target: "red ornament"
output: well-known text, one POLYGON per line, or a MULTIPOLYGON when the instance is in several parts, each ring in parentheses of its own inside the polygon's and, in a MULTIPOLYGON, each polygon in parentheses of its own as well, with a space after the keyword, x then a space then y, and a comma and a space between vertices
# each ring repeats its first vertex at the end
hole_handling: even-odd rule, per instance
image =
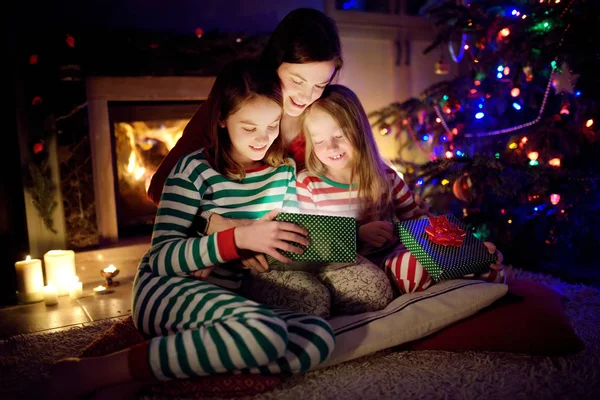
POLYGON ((204 32, 202 28, 198 27, 195 30, 195 36, 196 34, 197 38, 201 38, 203 36, 204 32))
POLYGON ((37 154, 44 150, 44 146, 43 142, 37 142, 39 143, 35 143, 33 147, 33 153, 36 154, 37 154))
POLYGON ((38 105, 42 103, 43 101, 42 97, 40 96, 35 96, 32 100, 32 105, 38 105))
POLYGON ((453 185, 453 193, 455 197, 462 201, 469 202, 473 199, 472 186, 472 182, 469 176, 465 174, 456 180, 453 185))
POLYGON ((32 54, 29 59, 29 61, 30 65, 34 65, 38 63, 38 55, 36 54, 32 54))
POLYGON ((69 34, 67 34, 66 37, 66 42, 69 47, 74 48, 75 46, 75 40, 73 36, 69 34))

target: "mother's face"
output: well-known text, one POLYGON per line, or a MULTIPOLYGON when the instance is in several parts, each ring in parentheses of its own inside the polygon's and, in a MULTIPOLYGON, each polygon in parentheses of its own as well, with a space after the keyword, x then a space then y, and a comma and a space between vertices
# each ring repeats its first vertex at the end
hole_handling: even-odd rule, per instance
POLYGON ((331 60, 324 62, 316 62, 299 64, 293 63, 282 63, 277 72, 282 83, 283 103, 283 109, 285 113, 291 116, 299 116, 311 104, 320 97, 327 84, 330 82, 335 70, 335 65, 331 60))

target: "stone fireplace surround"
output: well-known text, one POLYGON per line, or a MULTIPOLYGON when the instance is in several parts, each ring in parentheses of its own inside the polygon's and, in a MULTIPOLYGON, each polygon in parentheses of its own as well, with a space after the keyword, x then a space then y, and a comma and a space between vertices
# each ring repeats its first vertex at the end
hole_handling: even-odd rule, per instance
POLYGON ((88 112, 89 134, 92 159, 94 192, 98 233, 100 246, 96 249, 76 252, 77 273, 83 282, 101 280, 100 270, 113 263, 119 269, 121 277, 132 276, 142 256, 149 249, 149 237, 119 240, 118 231, 114 176, 113 169, 114 165, 109 114, 109 102, 201 101, 206 99, 214 82, 214 77, 167 76, 163 77, 113 77, 95 76, 86 78, 86 91, 88 112))

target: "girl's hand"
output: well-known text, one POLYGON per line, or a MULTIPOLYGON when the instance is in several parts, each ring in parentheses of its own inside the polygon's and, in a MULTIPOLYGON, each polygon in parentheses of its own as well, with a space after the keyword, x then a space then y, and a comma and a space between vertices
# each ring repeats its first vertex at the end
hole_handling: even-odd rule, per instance
POLYGON ((195 279, 203 281, 206 281, 211 273, 216 267, 216 265, 214 266, 208 267, 200 269, 190 273, 189 276, 195 279))
POLYGON ((361 242, 367 243, 375 247, 380 247, 389 241, 394 241, 393 227, 392 223, 383 221, 375 221, 363 225, 359 227, 358 233, 358 237, 361 242))
POLYGON ((427 216, 430 217, 434 216, 430 211, 430 205, 426 202, 421 199, 420 196, 416 195, 414 197, 416 203, 417 203, 418 207, 419 208, 415 209, 412 217, 413 219, 417 219, 423 216, 427 216))
POLYGON ((242 256, 241 261, 244 269, 250 269, 255 272, 260 273, 267 272, 269 268, 268 263, 264 255, 265 254, 257 254, 253 252, 247 252, 243 251, 241 255, 242 256))
POLYGON ((303 254, 302 249, 287 242, 294 242, 306 246, 310 243, 306 238, 307 232, 295 224, 287 222, 273 221, 273 220, 281 210, 275 209, 265 215, 260 219, 247 226, 238 227, 234 230, 235 242, 238 248, 244 250, 249 250, 259 253, 268 254, 278 261, 289 264, 291 260, 279 253, 278 249, 298 254, 303 254))
POLYGON ((491 264, 489 267, 498 271, 502 270, 504 268, 503 263, 503 257, 502 253, 498 250, 494 244, 490 242, 484 242, 484 244, 488 249, 488 251, 492 254, 496 254, 497 256, 497 261, 495 264, 491 264))

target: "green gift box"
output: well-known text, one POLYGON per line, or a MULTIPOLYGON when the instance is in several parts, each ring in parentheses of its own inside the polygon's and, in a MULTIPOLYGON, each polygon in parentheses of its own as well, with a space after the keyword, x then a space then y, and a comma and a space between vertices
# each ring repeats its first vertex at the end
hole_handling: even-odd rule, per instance
POLYGON ((435 282, 459 278, 472 273, 483 273, 489 270, 490 265, 497 262, 497 256, 490 253, 482 241, 473 236, 455 216, 449 214, 444 216, 449 224, 446 230, 438 226, 435 230, 428 218, 423 219, 403 221, 395 224, 395 231, 401 242, 417 259, 435 282), (437 238, 439 242, 444 244, 434 242, 437 238), (426 231, 430 231, 431 237, 426 231))
MULTIPOLYGON (((305 229, 308 233, 309 246, 303 246, 293 242, 293 244, 305 250, 302 254, 298 254, 285 251, 280 252, 295 262, 297 268, 289 266, 285 269, 309 269, 311 265, 327 263, 351 263, 356 262, 357 245, 356 240, 356 222, 354 218, 348 217, 307 214, 289 213, 282 212, 277 215, 276 220, 293 223, 305 229)), ((275 264, 279 262, 267 255, 269 264, 275 264)))

